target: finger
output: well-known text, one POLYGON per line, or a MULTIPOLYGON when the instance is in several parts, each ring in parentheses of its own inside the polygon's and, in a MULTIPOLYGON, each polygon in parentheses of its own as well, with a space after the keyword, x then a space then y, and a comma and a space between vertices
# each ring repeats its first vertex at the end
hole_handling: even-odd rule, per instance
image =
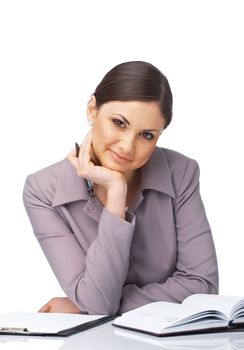
POLYGON ((79 164, 82 169, 84 169, 88 166, 91 161, 91 156, 90 151, 91 153, 92 136, 92 132, 90 130, 83 142, 80 148, 80 152, 79 159, 80 160, 79 164))
POLYGON ((72 151, 68 153, 67 158, 72 158, 76 157, 76 149, 72 149, 72 151))
POLYGON ((92 134, 90 130, 85 137, 81 145, 79 146, 77 145, 75 148, 75 157, 71 156, 68 156, 68 157, 72 164, 76 169, 79 176, 83 176, 89 166, 89 164, 91 161, 91 157, 89 153, 89 150, 91 146, 92 138, 92 134), (79 157, 77 159, 77 151, 79 147, 79 157))
POLYGON ((73 167, 77 170, 78 168, 78 158, 76 156, 76 151, 74 148, 67 156, 66 158, 69 160, 73 167))
POLYGON ((85 137, 80 147, 80 155, 83 151, 82 158, 84 154, 84 151, 86 147, 89 142, 90 138, 92 134, 92 130, 89 130, 89 131, 85 137))
POLYGON ((89 130, 85 137, 84 138, 80 146, 80 151, 83 149, 86 144, 88 139, 92 132, 92 130, 89 130))
POLYGON ((46 313, 50 311, 50 307, 49 302, 47 303, 43 306, 40 308, 38 312, 41 312, 46 313))
POLYGON ((90 152, 91 160, 94 164, 95 165, 101 165, 97 157, 96 156, 93 146, 92 142, 91 145, 90 152))
POLYGON ((92 141, 92 137, 93 137, 92 133, 90 133, 87 138, 86 143, 83 149, 83 159, 86 164, 89 164, 90 160, 91 162, 91 157, 92 141))

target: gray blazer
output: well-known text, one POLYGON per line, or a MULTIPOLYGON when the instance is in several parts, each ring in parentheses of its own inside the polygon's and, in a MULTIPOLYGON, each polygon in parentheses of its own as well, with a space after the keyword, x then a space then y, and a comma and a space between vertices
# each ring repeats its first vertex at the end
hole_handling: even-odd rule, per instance
POLYGON ((23 196, 25 207, 33 228, 34 233, 40 244, 46 257, 66 295, 79 307, 82 313, 97 314, 111 314, 117 312, 124 312, 150 302, 161 300, 175 302, 181 302, 192 293, 218 293, 218 273, 216 255, 211 232, 199 191, 199 168, 196 161, 174 151, 156 147, 150 159, 141 169, 141 185, 140 190, 133 204, 127 211, 126 220, 120 218, 106 210, 97 197, 89 197, 83 178, 78 177, 75 170, 68 160, 66 159, 28 176, 25 184, 23 196))

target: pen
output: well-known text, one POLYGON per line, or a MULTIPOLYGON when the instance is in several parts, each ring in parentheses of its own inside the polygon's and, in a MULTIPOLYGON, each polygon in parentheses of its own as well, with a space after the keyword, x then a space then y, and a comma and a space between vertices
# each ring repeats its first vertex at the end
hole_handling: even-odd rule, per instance
POLYGON ((75 142, 76 153, 76 157, 79 157, 79 152, 80 148, 77 142, 75 142))
MULTIPOLYGON (((87 190, 90 197, 93 197, 94 195, 94 191, 93 182, 91 180, 85 179, 87 190)), ((76 156, 77 157, 79 157, 79 153, 80 149, 79 145, 75 142, 76 156)))

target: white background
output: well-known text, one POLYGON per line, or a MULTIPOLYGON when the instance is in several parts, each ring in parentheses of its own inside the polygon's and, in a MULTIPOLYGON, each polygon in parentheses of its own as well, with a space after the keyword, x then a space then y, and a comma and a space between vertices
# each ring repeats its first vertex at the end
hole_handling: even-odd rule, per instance
POLYGON ((220 276, 220 294, 244 295, 243 252, 243 200, 244 196, 243 181, 244 176, 243 165, 243 120, 244 114, 243 99, 244 65, 243 42, 244 24, 243 1, 189 0, 144 0, 102 1, 2 0, 0 4, 0 97, 0 180, 0 271, 1 275, 0 302, 0 312, 20 310, 35 311, 52 297, 63 294, 34 236, 22 202, 22 189, 27 175, 62 159, 73 147, 75 141, 81 142, 88 129, 86 118, 86 103, 104 74, 116 64, 130 60, 144 60, 153 63, 168 77, 174 96, 174 115, 172 123, 160 138, 159 145, 177 150, 197 160, 201 170, 201 191, 212 230, 218 256, 220 276))

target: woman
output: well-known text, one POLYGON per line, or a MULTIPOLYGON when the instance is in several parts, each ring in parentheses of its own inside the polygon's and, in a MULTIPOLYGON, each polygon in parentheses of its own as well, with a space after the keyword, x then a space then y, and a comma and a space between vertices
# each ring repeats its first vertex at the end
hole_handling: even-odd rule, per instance
POLYGON ((156 147, 157 141, 163 130, 170 124, 172 116, 172 94, 166 77, 155 67, 147 62, 133 61, 120 64, 107 73, 91 97, 87 107, 87 115, 91 128, 80 147, 79 157, 75 149, 63 160, 28 177, 24 189, 24 203, 36 236, 67 298, 54 298, 41 308, 41 312, 79 312, 91 314, 111 314, 130 310, 150 302, 158 300, 180 302, 190 294, 199 293, 218 293, 218 272, 214 244, 199 191, 199 170, 197 162, 175 151, 156 147))

